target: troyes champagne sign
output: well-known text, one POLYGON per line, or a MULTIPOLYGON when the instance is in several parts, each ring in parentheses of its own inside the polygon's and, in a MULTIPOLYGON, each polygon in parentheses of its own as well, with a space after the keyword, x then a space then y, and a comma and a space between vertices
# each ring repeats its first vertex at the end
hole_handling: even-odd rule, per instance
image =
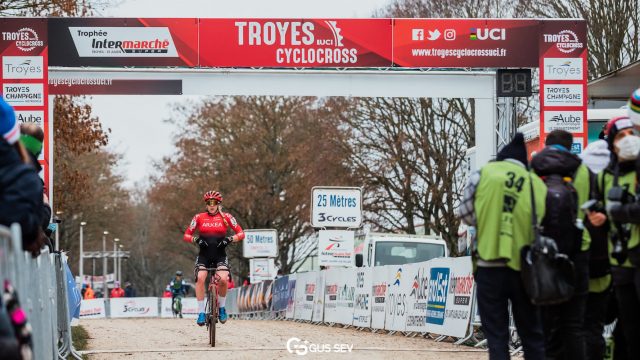
POLYGON ((355 187, 313 187, 312 192, 311 221, 313 226, 317 228, 331 227, 354 228, 360 227, 362 222, 362 189, 355 187))

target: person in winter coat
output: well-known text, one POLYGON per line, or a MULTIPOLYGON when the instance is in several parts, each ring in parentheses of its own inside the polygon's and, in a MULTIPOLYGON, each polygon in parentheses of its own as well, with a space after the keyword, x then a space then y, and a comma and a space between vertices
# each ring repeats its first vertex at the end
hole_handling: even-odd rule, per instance
POLYGON ((541 220, 545 212, 546 186, 538 176, 529 172, 527 166, 527 154, 523 135, 519 133, 498 153, 496 161, 486 164, 477 172, 472 174, 464 193, 461 216, 466 225, 475 226, 477 230, 474 248, 475 277, 477 289, 477 302, 484 334, 488 342, 490 359, 510 359, 508 301, 511 302, 515 324, 522 343, 525 359, 544 359, 544 337, 538 311, 527 296, 521 277, 520 253, 523 247, 534 242, 532 204, 536 207, 537 222, 541 220))
MULTIPOLYGON (((586 359, 593 360, 600 360, 604 358, 606 346, 603 335, 611 294, 611 270, 608 252, 608 230, 606 226, 595 227, 589 220, 585 225, 585 230, 589 232, 591 242, 589 260, 589 290, 584 321, 584 326, 586 350, 586 359)), ((600 140, 590 143, 580 155, 584 164, 597 176, 593 178, 591 187, 594 191, 594 198, 602 197, 598 192, 597 175, 608 166, 610 159, 610 150, 602 132, 600 140)), ((603 211, 602 204, 596 204, 594 211, 603 211)), ((615 350, 619 350, 617 345, 615 350)))
POLYGON ((571 300, 560 304, 541 307, 545 339, 545 350, 547 358, 560 359, 581 359, 586 357, 584 330, 584 323, 589 283, 589 251, 591 244, 591 238, 588 231, 583 231, 582 224, 588 221, 600 226, 606 221, 606 215, 598 212, 584 212, 580 206, 590 200, 593 194, 591 187, 593 175, 578 156, 570 152, 573 141, 572 134, 563 130, 554 130, 547 135, 545 143, 546 147, 532 159, 531 166, 537 175, 543 178, 549 189, 547 199, 547 209, 550 209, 543 220, 543 234, 556 240, 559 251, 569 256, 574 264, 575 274, 575 289, 571 300), (557 198, 565 194, 567 198, 557 198), (561 208, 569 205, 568 209, 561 208))
POLYGON ((38 175, 27 151, 19 141, 20 131, 13 109, 7 103, 0 99, 0 145, 0 224, 9 226, 13 223, 19 223, 21 227, 23 244, 23 248, 31 252, 34 256, 38 255, 41 247, 44 243, 44 234, 42 229, 43 207, 43 189, 42 182, 38 175))
POLYGON ((95 299, 95 294, 93 289, 92 289, 90 284, 87 284, 86 287, 84 295, 84 299, 86 300, 95 299))
POLYGON ((115 282, 115 287, 111 290, 110 295, 111 298, 117 298, 126 296, 124 291, 120 286, 120 282, 118 281, 115 282))

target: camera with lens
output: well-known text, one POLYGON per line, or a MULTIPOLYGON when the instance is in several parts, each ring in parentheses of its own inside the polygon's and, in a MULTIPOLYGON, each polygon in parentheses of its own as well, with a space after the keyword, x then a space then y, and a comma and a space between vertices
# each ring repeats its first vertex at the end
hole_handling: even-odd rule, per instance
MULTIPOLYGON (((612 219, 615 229, 614 233, 612 235, 612 239, 613 247, 611 255, 620 264, 624 263, 628 257, 628 243, 631 233, 629 224, 623 224, 612 219)), ((607 200, 610 202, 617 202, 623 205, 630 203, 634 200, 634 196, 629 193, 624 187, 618 186, 613 186, 608 193, 607 200)))

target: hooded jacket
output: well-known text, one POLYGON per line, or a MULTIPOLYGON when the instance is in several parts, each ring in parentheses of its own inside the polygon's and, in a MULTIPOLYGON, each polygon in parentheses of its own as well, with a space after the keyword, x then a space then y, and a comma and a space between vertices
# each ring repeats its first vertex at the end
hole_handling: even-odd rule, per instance
POLYGON ((33 166, 23 163, 13 146, 9 145, 4 139, 0 138, 0 224, 7 226, 17 222, 21 225, 23 244, 23 248, 28 248, 39 239, 42 225, 43 203, 43 188, 42 183, 33 166))

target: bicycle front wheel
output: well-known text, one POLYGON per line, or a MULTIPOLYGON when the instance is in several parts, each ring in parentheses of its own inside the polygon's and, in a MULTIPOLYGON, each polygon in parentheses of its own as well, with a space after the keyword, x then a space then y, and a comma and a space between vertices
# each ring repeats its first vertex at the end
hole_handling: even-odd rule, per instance
POLYGON ((215 344, 216 326, 218 313, 218 307, 216 293, 215 291, 209 291, 209 298, 208 300, 211 305, 210 312, 208 313, 209 319, 209 342, 213 348, 215 344))

